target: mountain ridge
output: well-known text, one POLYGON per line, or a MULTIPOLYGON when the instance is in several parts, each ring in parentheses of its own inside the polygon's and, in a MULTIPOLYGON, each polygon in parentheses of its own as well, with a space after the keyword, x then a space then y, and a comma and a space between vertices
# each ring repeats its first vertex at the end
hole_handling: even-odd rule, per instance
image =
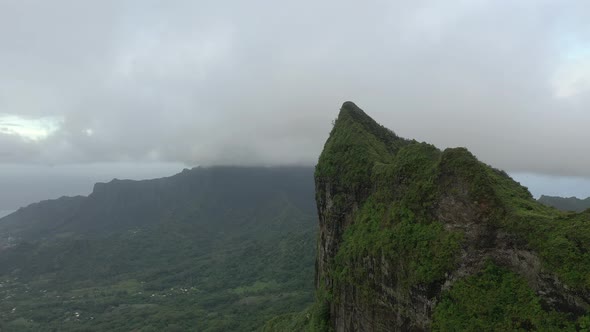
MULTIPOLYGON (((36 239, 45 236, 55 236, 62 232, 89 232, 100 233, 156 223, 164 219, 174 210, 182 209, 186 211, 197 208, 192 205, 191 200, 207 199, 205 196, 220 195, 241 195, 244 200, 255 199, 257 180, 265 181, 264 176, 285 174, 289 173, 290 190, 301 190, 301 177, 311 168, 299 167, 277 167, 273 168, 218 166, 216 167, 198 167, 190 170, 186 169, 179 173, 168 177, 144 180, 124 180, 114 179, 105 183, 100 182, 95 184, 91 193, 87 196, 64 197, 34 203, 0 219, 0 234, 10 233, 14 236, 36 239), (227 179, 235 179, 240 172, 247 172, 250 176, 240 179, 241 183, 232 183, 227 179), (247 195, 241 187, 251 188, 253 195, 247 195)), ((279 192, 285 189, 285 185, 279 183, 276 189, 266 186, 266 189, 279 192)), ((273 195, 269 193, 260 193, 269 196, 273 195)), ((304 204, 298 199, 297 204, 304 204)), ((209 212, 214 213, 212 206, 209 212)))
POLYGON ((513 330, 523 329, 576 330, 588 327, 590 302, 590 215, 564 213, 536 202, 527 189, 513 180, 504 172, 482 163, 465 148, 449 148, 442 151, 429 144, 400 138, 357 111, 353 103, 344 103, 316 166, 315 179, 320 230, 316 263, 316 303, 306 314, 279 318, 269 323, 268 330, 285 330, 284 326, 299 326, 308 331, 400 331, 513 330))
POLYGON ((582 199, 575 197, 563 197, 555 196, 543 195, 537 200, 545 205, 554 207, 565 211, 582 212, 590 208, 590 197, 582 199))
POLYGON ((97 185, 88 197, 64 198, 33 204, 0 221, 1 237, 5 242, 0 252, 0 298, 0 331, 188 331, 254 331, 273 316, 304 308, 312 302, 314 245, 316 222, 313 194, 313 167, 276 168, 254 167, 213 167, 188 170, 167 178, 139 181, 117 180, 97 185))

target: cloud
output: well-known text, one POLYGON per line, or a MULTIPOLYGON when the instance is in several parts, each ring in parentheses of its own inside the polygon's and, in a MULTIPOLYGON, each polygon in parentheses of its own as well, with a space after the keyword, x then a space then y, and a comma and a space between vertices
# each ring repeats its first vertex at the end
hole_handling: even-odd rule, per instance
POLYGON ((50 118, 28 119, 12 115, 4 115, 0 114, 0 133, 10 135, 15 135, 28 140, 36 141, 45 139, 59 129, 60 123, 59 119, 50 118))
POLYGON ((590 54, 585 54, 577 57, 569 59, 562 64, 558 69, 554 77, 554 89, 556 97, 561 98, 570 99, 576 95, 590 91, 590 54))
POLYGON ((590 176, 590 157, 587 152, 590 92, 587 67, 590 55, 582 51, 590 47, 590 5, 585 1, 418 1, 414 2, 304 1, 281 3, 270 1, 102 1, 98 2, 10 0, 0 4, 0 113, 31 119, 60 119, 58 128, 38 141, 27 141, 4 129, 0 135, 0 162, 72 163, 165 161, 199 165, 226 164, 315 164, 342 101, 353 100, 379 121, 404 136, 432 142, 440 147, 467 146, 483 160, 507 170, 562 175, 590 176))
POLYGON ((34 202, 47 199, 55 199, 64 195, 71 196, 90 194, 93 189, 93 184, 97 182, 107 182, 114 178, 125 179, 136 179, 157 178, 170 175, 178 172, 182 169, 182 165, 173 163, 90 163, 48 166, 27 163, 29 164, 0 164, 0 219, 3 212, 26 206, 34 202))

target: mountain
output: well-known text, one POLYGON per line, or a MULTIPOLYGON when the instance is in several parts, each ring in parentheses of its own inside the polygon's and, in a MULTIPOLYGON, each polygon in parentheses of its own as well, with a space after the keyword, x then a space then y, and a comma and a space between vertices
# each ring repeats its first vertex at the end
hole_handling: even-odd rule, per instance
POLYGON ((0 218, 4 217, 16 211, 12 210, 0 210, 0 218))
POLYGON ((96 184, 92 193, 86 197, 65 197, 29 205, 0 220, 0 299, 0 331, 254 331, 270 318, 283 313, 305 309, 313 300, 313 269, 317 216, 314 198, 313 169, 302 167, 261 168, 213 167, 188 169, 168 178, 140 181, 117 180, 96 184))
POLYGON ((554 207, 561 210, 566 211, 582 212, 585 210, 590 209, 590 197, 584 199, 580 199, 575 197, 563 198, 565 197, 547 196, 543 195, 539 198, 539 202, 545 205, 554 207))
POLYGON ((63 197, 59 199, 40 202, 19 210, 0 220, 0 235, 10 231, 15 236, 31 239, 54 237, 71 232, 82 234, 105 234, 141 226, 153 225, 171 217, 199 214, 205 220, 213 219, 223 223, 232 221, 224 218, 229 209, 255 209, 273 200, 284 198, 292 201, 298 207, 305 206, 307 212, 313 211, 309 190, 309 170, 304 168, 252 168, 217 167, 186 169, 180 173, 170 177, 143 181, 121 180, 115 179, 108 183, 97 183, 89 197, 63 197))
POLYGON ((429 144, 401 138, 377 123, 352 102, 345 102, 321 154, 315 173, 316 198, 319 215, 319 232, 316 265, 316 303, 304 312, 276 317, 265 325, 265 331, 430 331, 584 330, 590 326, 590 213, 565 213, 537 202, 526 189, 503 172, 480 162, 466 148, 450 148, 442 151, 429 144))

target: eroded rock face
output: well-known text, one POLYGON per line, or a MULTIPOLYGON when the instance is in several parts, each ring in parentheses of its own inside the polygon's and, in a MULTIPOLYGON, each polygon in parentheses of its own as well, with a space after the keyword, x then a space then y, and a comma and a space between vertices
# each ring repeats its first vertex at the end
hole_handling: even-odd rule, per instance
MULTIPOLYGON (((590 306, 590 294, 585 286, 571 287, 560 280, 560 275, 549 268, 525 234, 514 231, 515 207, 509 205, 500 194, 506 185, 528 204, 535 204, 528 191, 512 181, 506 174, 483 165, 464 149, 449 149, 442 152, 430 146, 423 149, 431 154, 428 166, 423 170, 424 162, 412 160, 414 154, 406 152, 415 144, 425 144, 403 139, 377 124, 353 103, 348 102, 343 105, 338 119, 324 149, 316 170, 316 196, 320 229, 316 267, 316 287, 329 295, 325 299, 329 307, 329 325, 336 331, 426 331, 431 329, 434 311, 444 292, 449 290, 457 280, 477 274, 488 261, 521 275, 541 299, 543 307, 549 310, 571 313, 574 318, 587 313, 590 306), (460 234, 459 246, 453 250, 448 262, 435 261, 434 268, 445 266, 446 270, 439 272, 423 271, 422 263, 412 261, 412 252, 385 249, 389 242, 363 243, 359 230, 348 230, 356 223, 375 223, 368 236, 377 237, 375 227, 385 230, 396 227, 402 219, 426 225, 443 225, 437 236, 444 239, 447 234, 460 234), (368 201, 376 201, 385 206, 376 216, 365 210, 368 201), (398 151, 405 151, 404 162, 397 157, 398 151), (354 254, 348 253, 349 248, 356 248, 354 254), (352 245, 351 240, 362 243, 352 245)), ((436 248, 426 248, 422 257, 437 256, 436 248)), ((419 240, 413 245, 417 248, 425 244, 419 240)), ((403 240, 395 239, 395 232, 392 239, 403 244, 403 240)), ((437 241, 428 244, 436 247, 437 241)))

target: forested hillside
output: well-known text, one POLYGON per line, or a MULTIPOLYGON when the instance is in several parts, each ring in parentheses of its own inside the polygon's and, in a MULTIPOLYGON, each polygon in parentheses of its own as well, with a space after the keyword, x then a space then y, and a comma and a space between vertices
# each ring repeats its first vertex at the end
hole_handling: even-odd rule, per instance
POLYGON ((0 252, 0 317, 2 330, 13 331, 252 331, 277 314, 303 309, 312 301, 315 237, 317 225, 313 191, 313 170, 309 168, 242 168, 219 167, 188 170, 168 178, 145 181, 113 181, 107 184, 97 184, 89 197, 64 198, 34 204, 0 220, 4 248, 0 252))
POLYGON ((575 197, 571 197, 565 198, 566 197, 549 196, 543 195, 539 198, 539 202, 545 205, 554 207, 564 211, 568 211, 581 212, 585 210, 590 209, 590 197, 584 199, 580 199, 575 197))

